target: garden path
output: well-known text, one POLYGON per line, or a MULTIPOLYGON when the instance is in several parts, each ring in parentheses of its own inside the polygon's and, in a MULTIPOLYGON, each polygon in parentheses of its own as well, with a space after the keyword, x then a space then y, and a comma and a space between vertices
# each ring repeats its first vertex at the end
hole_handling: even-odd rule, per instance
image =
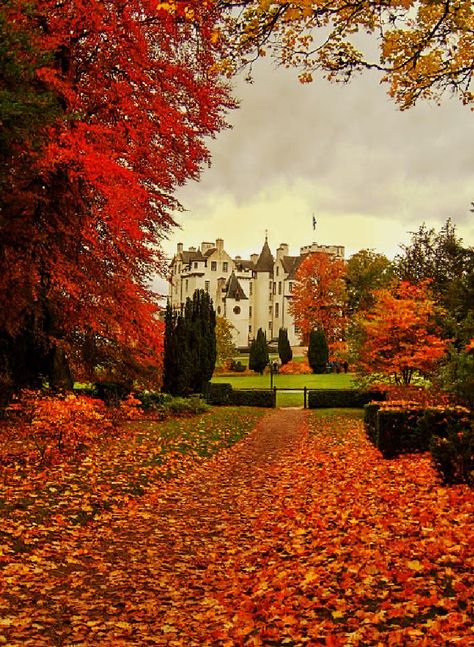
MULTIPOLYGON (((142 497, 130 497, 129 504, 104 513, 72 535, 66 552, 60 540, 47 546, 29 567, 28 600, 23 611, 17 608, 16 633, 24 626, 29 635, 24 644, 40 645, 210 647, 303 645, 474 645, 472 567, 474 499, 469 488, 441 488, 427 456, 411 456, 388 462, 366 441, 360 418, 347 412, 321 415, 306 410, 269 410, 245 440, 184 472, 178 478, 153 485, 142 497)), ((0 631, 8 627, 8 620, 0 620, 0 631)))

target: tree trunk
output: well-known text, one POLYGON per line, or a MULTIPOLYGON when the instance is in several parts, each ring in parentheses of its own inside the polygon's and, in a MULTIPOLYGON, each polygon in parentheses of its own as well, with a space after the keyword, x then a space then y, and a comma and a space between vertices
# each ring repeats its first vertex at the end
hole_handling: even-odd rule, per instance
POLYGON ((52 389, 60 391, 72 391, 73 389, 74 382, 67 357, 63 349, 55 345, 51 351, 50 357, 49 376, 49 384, 52 389))

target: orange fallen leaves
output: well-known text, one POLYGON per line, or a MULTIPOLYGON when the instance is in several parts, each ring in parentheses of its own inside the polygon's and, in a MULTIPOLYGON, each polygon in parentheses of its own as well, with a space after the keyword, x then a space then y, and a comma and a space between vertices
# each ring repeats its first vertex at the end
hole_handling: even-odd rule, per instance
MULTIPOLYGON (((102 510, 85 526, 51 524, 52 540, 48 541, 39 523, 14 526, 18 546, 4 552, 0 605, 4 617, 0 632, 7 643, 109 645, 225 646, 240 645, 423 645, 472 644, 474 513, 474 495, 466 486, 441 487, 427 455, 411 455, 387 462, 366 440, 360 420, 346 413, 335 417, 318 412, 272 411, 244 441, 203 462, 186 465, 173 481, 150 482, 140 498, 130 492, 127 505, 102 510)), ((72 486, 45 480, 44 488, 72 486)))

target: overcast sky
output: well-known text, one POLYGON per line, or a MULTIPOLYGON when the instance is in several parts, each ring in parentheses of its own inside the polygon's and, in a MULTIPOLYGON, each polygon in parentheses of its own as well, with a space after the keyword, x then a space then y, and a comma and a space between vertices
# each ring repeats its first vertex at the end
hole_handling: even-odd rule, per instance
POLYGON ((282 241, 289 244, 291 254, 298 254, 300 246, 312 243, 345 245, 346 257, 363 248, 372 248, 392 257, 423 221, 438 229, 450 216, 467 245, 474 245, 474 215, 469 210, 474 197, 474 114, 456 98, 447 98, 441 106, 424 102, 411 110, 400 112, 374 74, 366 73, 346 85, 332 84, 320 78, 311 84, 300 85, 295 71, 277 68, 265 61, 256 66, 252 86, 241 79, 235 83, 235 96, 242 101, 240 107, 229 115, 233 130, 224 131, 211 143, 212 167, 204 170, 200 182, 191 183, 179 191, 178 197, 187 211, 177 217, 181 226, 164 245, 166 254, 172 256, 179 241, 186 248, 221 237, 228 253, 245 257, 262 247, 266 229, 272 252, 282 241), (313 212, 317 220, 316 230, 312 225, 313 212))

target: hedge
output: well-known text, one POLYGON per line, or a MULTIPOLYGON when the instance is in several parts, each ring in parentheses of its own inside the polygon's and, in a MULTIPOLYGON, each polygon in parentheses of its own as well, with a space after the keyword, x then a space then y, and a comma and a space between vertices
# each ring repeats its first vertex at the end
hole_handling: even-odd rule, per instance
POLYGON ((250 390, 240 390, 234 390, 232 394, 232 404, 236 406, 243 406, 266 407, 271 408, 275 407, 275 396, 274 391, 269 389, 265 390, 258 390, 254 389, 250 390))
POLYGON ((308 408, 361 408, 373 400, 384 400, 384 394, 379 391, 369 391, 354 389, 318 389, 318 390, 308 390, 308 408))
POLYGON ((403 405, 387 402, 382 405, 375 403, 371 403, 365 406, 364 420, 368 437, 382 453, 384 457, 389 458, 404 453, 421 452, 428 451, 432 437, 446 437, 447 429, 455 427, 462 429, 469 425, 469 411, 462 407, 432 407, 428 408, 413 404, 403 405))
POLYGON ((204 396, 208 404, 215 405, 253 406, 258 407, 266 407, 273 408, 275 405, 275 399, 273 390, 267 389, 257 390, 259 389, 238 390, 234 390, 231 384, 225 383, 211 383, 207 385, 204 396))

